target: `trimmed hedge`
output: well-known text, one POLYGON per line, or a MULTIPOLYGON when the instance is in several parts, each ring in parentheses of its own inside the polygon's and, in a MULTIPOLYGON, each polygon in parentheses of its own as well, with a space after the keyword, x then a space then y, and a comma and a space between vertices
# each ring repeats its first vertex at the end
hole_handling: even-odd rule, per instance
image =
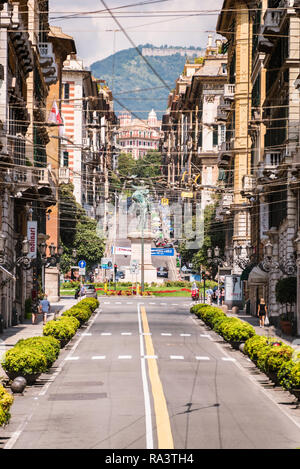
POLYGON ((50 320, 52 321, 47 322, 43 329, 43 336, 51 336, 58 340, 61 348, 67 344, 75 334, 77 330, 80 326, 80 322, 74 317, 64 317, 54 320, 50 320))
POLYGON ((19 340, 15 346, 16 347, 25 347, 27 346, 32 347, 36 350, 40 350, 45 356, 47 364, 47 368, 51 367, 58 357, 60 352, 60 344, 58 340, 53 337, 49 336, 39 337, 35 337, 24 339, 19 340))
POLYGON ((10 413, 10 408, 13 403, 14 399, 12 395, 4 389, 4 388, 0 383, 0 427, 6 425, 9 421, 11 416, 10 413))
POLYGON ((62 313, 62 317, 73 317, 77 319, 81 325, 88 321, 94 311, 98 308, 99 304, 98 300, 94 298, 86 298, 82 300, 78 302, 78 303, 62 313))
POLYGON ((26 375, 33 375, 42 373, 47 371, 47 361, 44 352, 29 345, 23 346, 16 346, 6 352, 2 364, 3 369, 8 373, 26 377, 26 375))
POLYGON ((231 343, 235 343, 244 342, 251 337, 255 335, 255 329, 250 325, 244 322, 237 318, 229 317, 223 312, 220 308, 204 304, 198 304, 191 307, 191 312, 195 314, 203 320, 207 325, 213 329, 227 341, 231 343))

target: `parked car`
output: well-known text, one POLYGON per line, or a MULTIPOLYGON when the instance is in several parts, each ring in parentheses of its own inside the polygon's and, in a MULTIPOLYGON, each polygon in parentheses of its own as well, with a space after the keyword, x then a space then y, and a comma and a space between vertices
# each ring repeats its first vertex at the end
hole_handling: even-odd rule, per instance
POLYGON ((116 276, 116 280, 118 281, 120 279, 125 279, 125 272, 123 271, 117 271, 116 276))
POLYGON ((157 277, 162 278, 168 278, 168 268, 164 267, 158 267, 157 270, 157 277))
MULTIPOLYGON (((95 286, 90 284, 84 284, 83 286, 85 290, 85 296, 88 297, 92 297, 97 299, 97 292, 95 286)), ((78 287, 75 293, 75 299, 77 299, 80 295, 80 287, 78 287)))

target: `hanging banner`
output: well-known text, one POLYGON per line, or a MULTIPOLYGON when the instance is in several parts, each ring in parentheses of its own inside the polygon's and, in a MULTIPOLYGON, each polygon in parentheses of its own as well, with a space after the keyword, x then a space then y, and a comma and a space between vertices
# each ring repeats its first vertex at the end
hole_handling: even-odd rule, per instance
POLYGON ((27 256, 28 258, 32 259, 36 259, 37 255, 37 221, 28 221, 27 226, 27 237, 29 244, 29 252, 27 256))

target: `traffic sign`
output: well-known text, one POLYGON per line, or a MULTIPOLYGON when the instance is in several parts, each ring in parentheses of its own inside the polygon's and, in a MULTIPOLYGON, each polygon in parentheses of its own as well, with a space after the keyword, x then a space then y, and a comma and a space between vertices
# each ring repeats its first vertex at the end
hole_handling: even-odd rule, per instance
POLYGON ((139 273, 139 261, 137 260, 132 260, 130 264, 130 272, 134 274, 134 273, 137 274, 139 273))
POLYGON ((86 268, 85 267, 81 268, 80 266, 79 271, 79 276, 85 276, 86 274, 86 268))
POLYGON ((82 260, 81 259, 78 263, 78 265, 81 269, 86 268, 86 261, 82 260))
POLYGON ((175 255, 175 251, 174 248, 151 248, 151 255, 154 256, 171 256, 171 257, 175 255))
POLYGON ((102 258, 101 261, 101 268, 104 269, 112 269, 113 265, 112 259, 110 258, 102 258))

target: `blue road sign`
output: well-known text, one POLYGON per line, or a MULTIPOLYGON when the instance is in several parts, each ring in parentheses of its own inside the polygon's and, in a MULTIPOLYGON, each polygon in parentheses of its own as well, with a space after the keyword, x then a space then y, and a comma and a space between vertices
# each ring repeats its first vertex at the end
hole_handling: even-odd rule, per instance
POLYGON ((81 259, 78 263, 78 266, 81 268, 85 268, 86 266, 86 261, 82 260, 81 259))
POLYGON ((152 248, 151 251, 151 255, 154 256, 174 256, 175 253, 174 248, 152 248))

